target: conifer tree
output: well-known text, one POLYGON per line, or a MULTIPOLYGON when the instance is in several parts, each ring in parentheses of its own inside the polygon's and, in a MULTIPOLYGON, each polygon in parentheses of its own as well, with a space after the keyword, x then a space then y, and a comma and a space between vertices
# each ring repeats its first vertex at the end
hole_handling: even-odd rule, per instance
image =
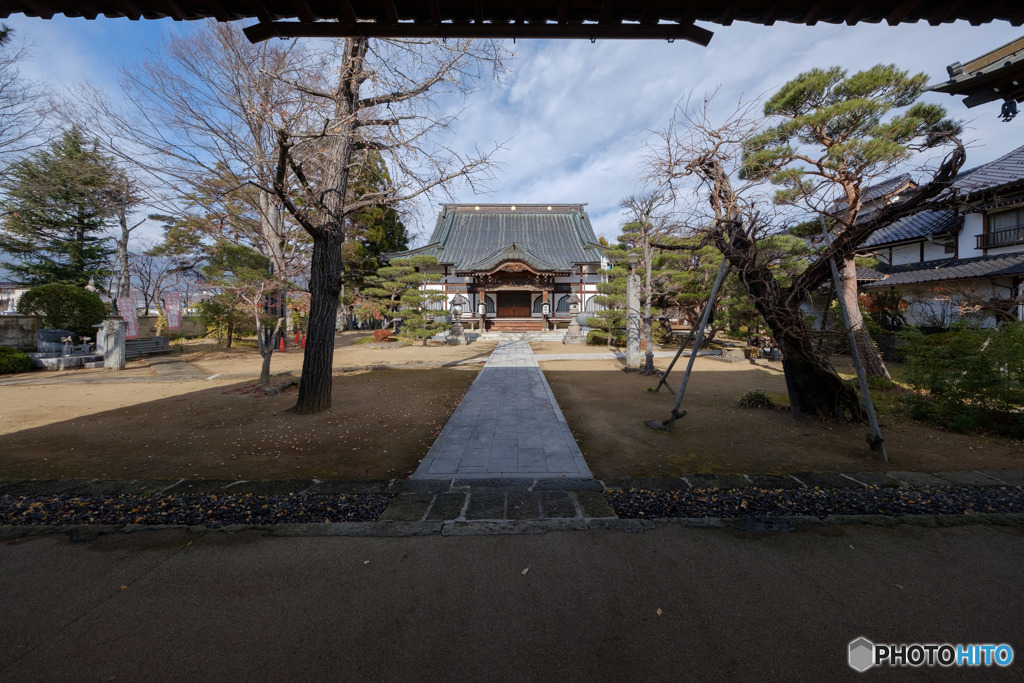
POLYGON ((111 226, 117 211, 111 196, 116 169, 112 159, 100 153, 94 144, 89 143, 79 129, 71 128, 48 147, 14 164, 3 186, 7 196, 3 202, 3 221, 0 227, 0 248, 14 259, 3 264, 17 279, 28 284, 63 283, 85 286, 91 278, 101 279, 109 273, 109 257, 112 252, 107 239, 102 236, 111 226))

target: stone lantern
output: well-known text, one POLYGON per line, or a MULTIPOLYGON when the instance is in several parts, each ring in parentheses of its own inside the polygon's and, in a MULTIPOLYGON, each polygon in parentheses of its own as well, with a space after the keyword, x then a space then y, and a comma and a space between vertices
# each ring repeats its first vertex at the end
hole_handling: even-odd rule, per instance
POLYGON ((464 306, 470 302, 460 294, 456 294, 451 301, 452 321, 451 328, 448 335, 447 343, 453 345, 467 344, 467 339, 461 323, 461 318, 464 306))
POLYGON ((567 300, 572 318, 565 335, 563 338, 563 344, 581 344, 585 343, 585 338, 583 337, 581 327, 578 321, 578 315, 580 311, 580 305, 581 301, 578 295, 574 293, 567 300))

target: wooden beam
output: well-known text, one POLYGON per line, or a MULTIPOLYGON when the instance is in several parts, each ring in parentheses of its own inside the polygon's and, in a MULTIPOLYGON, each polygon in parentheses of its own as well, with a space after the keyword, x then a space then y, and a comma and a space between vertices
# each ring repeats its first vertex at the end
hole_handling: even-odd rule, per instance
POLYGON ((172 17, 173 18, 178 21, 184 20, 186 15, 181 6, 174 0, 165 0, 172 17))
POLYGON ((658 17, 655 9, 653 0, 649 0, 644 3, 640 16, 639 22, 643 25, 647 25, 656 24, 658 21, 658 17))
POLYGON ((561 0, 559 4, 557 16, 557 23, 563 25, 567 23, 568 7, 568 0, 561 0))
POLYGON ((866 9, 866 2, 862 1, 852 7, 847 13, 844 19, 845 23, 850 26, 856 25, 860 21, 864 14, 866 9))
POLYGON ((210 5, 213 10, 214 17, 219 21, 230 21, 235 18, 228 12, 226 8, 220 0, 208 0, 210 5))
POLYGON ((431 23, 437 25, 441 24, 441 18, 440 13, 439 4, 438 0, 430 0, 428 4, 429 6, 429 11, 431 19, 431 23))
POLYGON ((383 6, 387 22, 391 24, 398 24, 398 18, 396 6, 393 0, 381 0, 379 4, 383 6))
POLYGON ((50 5, 44 5, 40 4, 34 0, 24 0, 25 5, 36 15, 41 18, 49 20, 54 16, 54 11, 50 5))
POLYGON ((780 0, 776 0, 769 8, 766 12, 763 18, 763 24, 766 26, 771 26, 775 24, 777 18, 780 2, 780 0))
MULTIPOLYGON (((141 11, 135 3, 130 0, 114 0, 114 4, 129 20, 136 21, 140 19, 142 15, 141 11)), ((225 18, 221 20, 220 16, 217 16, 218 20, 227 21, 227 15, 225 14, 225 18)))
POLYGON ((905 20, 920 4, 921 0, 906 0, 895 7, 886 17, 886 22, 891 26, 896 26, 905 20))
POLYGON ((316 16, 315 16, 306 0, 290 0, 296 8, 296 12, 298 17, 301 21, 308 22, 316 21, 316 16))
POLYGON ((637 24, 612 24, 604 26, 599 24, 517 24, 495 23, 472 24, 466 23, 443 23, 437 26, 410 23, 388 24, 377 22, 363 22, 353 25, 347 25, 336 22, 316 22, 312 23, 280 21, 276 22, 262 22, 245 28, 244 32, 251 42, 260 42, 274 37, 289 38, 332 38, 359 35, 367 37, 424 38, 483 38, 500 39, 523 38, 610 39, 641 39, 684 40, 706 46, 714 35, 711 31, 691 24, 660 24, 648 26, 637 24))
POLYGON ((952 0, 939 7, 928 16, 928 22, 932 25, 938 25, 947 21, 967 0, 952 0))
POLYGON ((720 18, 719 22, 724 26, 731 26, 739 10, 741 4, 744 0, 733 0, 726 8, 720 18))
POLYGON ((612 23, 612 0, 602 0, 599 18, 599 24, 606 25, 612 23))
POLYGON ((474 3, 474 19, 477 24, 481 24, 484 20, 483 13, 483 0, 476 0, 474 3))
POLYGON ((825 0, 818 0, 808 11, 804 16, 804 23, 809 26, 814 26, 816 24, 825 4, 825 0))
POLYGON ((339 19, 344 23, 352 24, 356 23, 356 16, 350 0, 339 0, 339 19))

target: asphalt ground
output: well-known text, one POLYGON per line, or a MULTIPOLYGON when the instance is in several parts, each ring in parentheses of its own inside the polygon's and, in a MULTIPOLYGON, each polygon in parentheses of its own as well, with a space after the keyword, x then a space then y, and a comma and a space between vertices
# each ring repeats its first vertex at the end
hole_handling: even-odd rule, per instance
POLYGON ((876 643, 1008 643, 1019 653, 1024 649, 1024 528, 964 526, 950 528, 831 526, 780 533, 747 533, 732 529, 697 529, 662 523, 644 534, 601 531, 505 536, 370 538, 277 538, 254 532, 145 531, 107 536, 76 544, 59 535, 10 540, 0 546, 0 681, 280 681, 284 680, 465 681, 664 681, 1021 680, 1021 661, 1005 669, 887 669, 858 674, 847 666, 847 644, 861 635, 876 643))

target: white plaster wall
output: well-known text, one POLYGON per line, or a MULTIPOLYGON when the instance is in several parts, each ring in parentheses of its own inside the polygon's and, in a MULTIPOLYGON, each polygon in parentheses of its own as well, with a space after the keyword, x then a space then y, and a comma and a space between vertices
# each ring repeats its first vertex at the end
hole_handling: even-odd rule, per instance
POLYGON ((958 254, 960 258, 970 258, 983 255, 983 251, 976 248, 977 236, 983 233, 983 215, 979 213, 970 213, 964 215, 964 222, 963 227, 958 236, 958 254))
POLYGON ((892 248, 892 261, 891 265, 896 266, 920 262, 920 247, 918 243, 898 246, 892 248))

